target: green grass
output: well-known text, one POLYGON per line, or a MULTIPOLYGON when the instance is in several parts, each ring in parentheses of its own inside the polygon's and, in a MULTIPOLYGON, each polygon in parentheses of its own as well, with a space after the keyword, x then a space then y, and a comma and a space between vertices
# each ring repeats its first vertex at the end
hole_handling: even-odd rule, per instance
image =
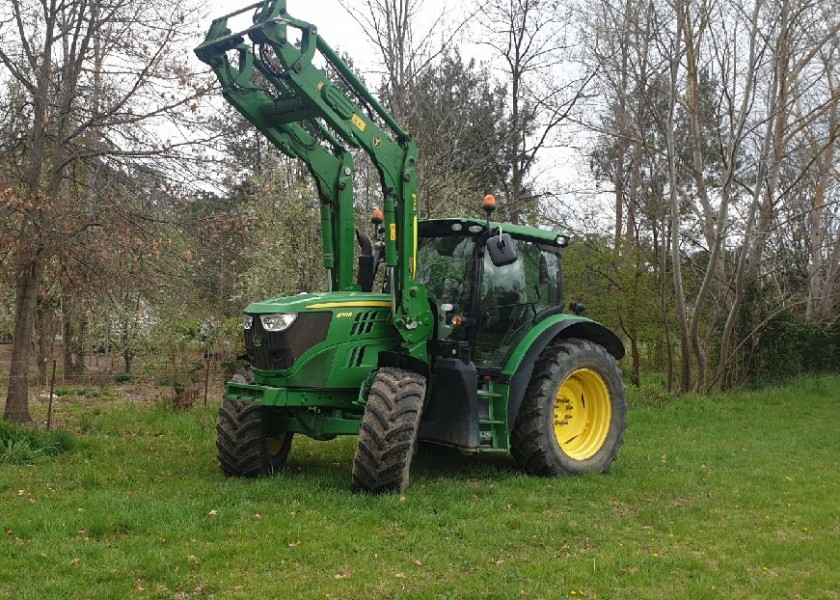
POLYGON ((72 438, 66 431, 53 431, 49 432, 26 428, 11 422, 0 420, 0 463, 29 464, 68 451, 72 445, 72 438))
POLYGON ((692 598, 839 598, 840 585, 840 434, 840 378, 804 380, 782 389, 674 400, 660 407, 635 406, 631 411, 625 446, 610 474, 558 479, 524 477, 508 457, 447 455, 415 459, 412 487, 402 496, 370 497, 348 491, 354 439, 318 443, 296 438, 288 473, 257 481, 225 480, 214 465, 213 409, 176 413, 155 406, 73 400, 57 402, 57 417, 80 434, 74 451, 34 465, 0 465, 0 598, 297 598, 328 599, 692 598))

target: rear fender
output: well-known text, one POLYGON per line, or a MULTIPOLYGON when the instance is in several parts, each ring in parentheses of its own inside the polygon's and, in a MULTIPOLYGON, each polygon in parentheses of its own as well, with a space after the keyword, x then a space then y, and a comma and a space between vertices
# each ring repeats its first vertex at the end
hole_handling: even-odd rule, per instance
POLYGON ((568 315, 552 315, 537 323, 519 343, 502 370, 501 378, 510 385, 507 418, 508 428, 512 429, 536 362, 542 352, 554 341, 558 339, 578 338, 589 340, 602 346, 618 361, 626 355, 623 343, 615 334, 601 324, 583 317, 568 315))

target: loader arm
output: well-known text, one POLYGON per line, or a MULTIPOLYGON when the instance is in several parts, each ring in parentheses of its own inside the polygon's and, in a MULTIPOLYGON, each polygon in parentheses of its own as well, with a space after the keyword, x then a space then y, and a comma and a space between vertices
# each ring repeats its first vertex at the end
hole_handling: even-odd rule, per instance
POLYGON ((361 148, 369 155, 380 176, 384 214, 385 261, 392 303, 392 320, 402 339, 405 352, 428 363, 425 342, 432 332, 433 318, 424 286, 415 281, 417 242, 417 148, 411 137, 374 97, 336 52, 319 36, 315 26, 287 15, 285 0, 266 0, 214 20, 203 44, 195 50, 199 58, 213 69, 221 84, 225 98, 283 153, 304 162, 315 180, 321 203, 324 262, 335 290, 353 290, 354 223, 352 176, 354 165, 350 149, 361 148), (253 10, 253 25, 235 34, 228 29, 228 19, 253 10), (329 72, 312 63, 319 56, 329 67, 329 72))

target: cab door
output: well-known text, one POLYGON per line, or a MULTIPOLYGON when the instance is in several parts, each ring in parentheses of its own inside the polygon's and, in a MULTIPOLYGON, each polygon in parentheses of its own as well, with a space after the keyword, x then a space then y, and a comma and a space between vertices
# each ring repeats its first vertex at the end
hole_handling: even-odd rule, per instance
POLYGON ((478 295, 478 311, 480 316, 474 342, 473 355, 477 367, 481 369, 501 368, 508 354, 530 327, 536 315, 542 311, 563 304, 560 255, 557 249, 527 241, 514 239, 518 257, 515 262, 504 266, 495 266, 486 251, 483 256, 478 295))

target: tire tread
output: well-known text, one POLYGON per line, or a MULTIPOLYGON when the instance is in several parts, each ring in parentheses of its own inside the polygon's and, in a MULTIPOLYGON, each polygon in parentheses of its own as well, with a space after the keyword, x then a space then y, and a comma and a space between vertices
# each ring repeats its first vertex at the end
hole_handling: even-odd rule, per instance
POLYGON ((221 408, 216 428, 217 459, 224 474, 229 476, 254 477, 272 475, 284 467, 291 446, 292 434, 287 433, 280 451, 276 457, 270 457, 264 450, 265 430, 263 406, 259 403, 233 402, 226 399, 221 408))
POLYGON ((404 491, 408 487, 410 466, 425 395, 426 381, 420 374, 394 367, 381 367, 370 390, 360 432, 352 470, 352 486, 354 490, 378 494, 404 491))

